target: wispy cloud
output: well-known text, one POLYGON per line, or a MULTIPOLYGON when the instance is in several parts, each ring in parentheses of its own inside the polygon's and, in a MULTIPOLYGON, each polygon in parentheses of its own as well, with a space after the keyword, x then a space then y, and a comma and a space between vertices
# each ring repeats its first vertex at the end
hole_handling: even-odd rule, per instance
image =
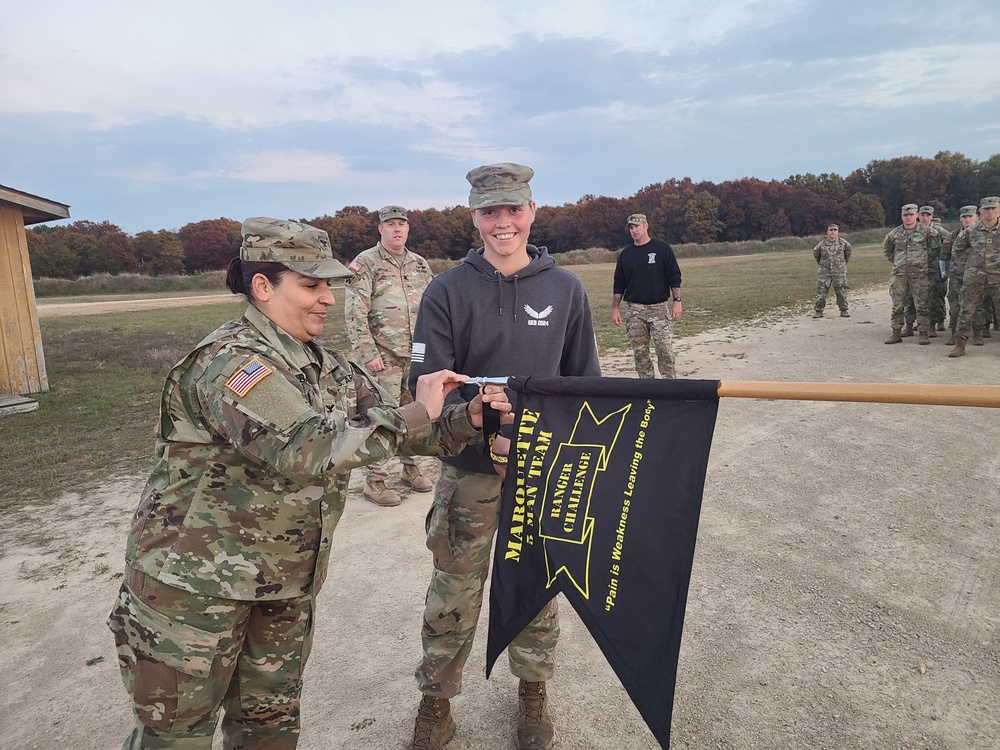
MULTIPOLYGON (((542 201, 571 202, 586 193, 623 195, 669 177, 722 180, 748 176, 779 179, 791 173, 849 171, 875 158, 948 149, 983 159, 997 149, 1000 128, 1000 74, 992 24, 931 23, 903 0, 843 0, 839 4, 789 0, 548 0, 511 0, 503 6, 428 0, 418 5, 390 0, 371 5, 299 0, 291 13, 269 0, 176 0, 171 4, 99 0, 37 0, 5 8, 4 26, 25 31, 7 36, 0 54, 0 172, 6 183, 71 204, 91 218, 167 227, 202 217, 258 211, 304 216, 346 205, 376 206, 395 201, 426 208, 431 200, 465 201, 464 173, 475 164, 512 159, 533 165, 542 201)), ((994 6, 986 0, 951 0, 948 13, 958 19, 989 19, 994 6)))

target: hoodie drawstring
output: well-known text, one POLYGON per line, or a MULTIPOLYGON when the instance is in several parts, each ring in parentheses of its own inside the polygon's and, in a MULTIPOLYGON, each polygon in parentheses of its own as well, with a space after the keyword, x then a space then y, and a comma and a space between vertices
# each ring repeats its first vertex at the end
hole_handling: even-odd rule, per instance
MULTIPOLYGON (((503 297, 503 277, 500 271, 493 271, 498 281, 498 313, 499 317, 503 317, 503 305, 502 301, 503 297)), ((517 319, 518 299, 518 284, 519 276, 515 274, 512 278, 513 279, 514 299, 514 305, 513 318, 516 323, 517 319)))

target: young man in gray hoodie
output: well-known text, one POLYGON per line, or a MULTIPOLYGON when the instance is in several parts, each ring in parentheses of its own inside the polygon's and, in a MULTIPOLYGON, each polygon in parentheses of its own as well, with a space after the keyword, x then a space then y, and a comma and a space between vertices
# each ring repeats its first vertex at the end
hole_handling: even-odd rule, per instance
MULTIPOLYGON (((504 163, 478 167, 469 172, 471 215, 485 246, 470 251, 462 264, 436 277, 424 292, 414 330, 410 377, 411 388, 421 374, 444 368, 474 376, 600 376, 593 322, 585 288, 576 276, 556 266, 546 250, 527 243, 536 208, 529 185, 534 170, 518 164, 504 163)), ((427 522, 427 545, 433 554, 433 573, 427 593, 422 631, 423 656, 415 674, 422 696, 410 749, 440 749, 455 733, 449 700, 460 692, 463 667, 470 653, 481 608, 493 540, 497 528, 502 479, 510 439, 501 435, 490 445, 471 446, 456 457, 443 460, 427 522)), ((547 705, 546 683, 554 671, 554 653, 559 631, 556 602, 554 598, 507 648, 511 672, 519 679, 517 747, 523 750, 552 748, 555 736, 547 705)))

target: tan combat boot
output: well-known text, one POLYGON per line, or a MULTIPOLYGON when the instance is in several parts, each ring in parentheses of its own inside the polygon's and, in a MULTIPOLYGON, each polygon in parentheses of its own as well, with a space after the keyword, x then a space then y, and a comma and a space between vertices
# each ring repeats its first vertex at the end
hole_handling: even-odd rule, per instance
POLYGON ((418 708, 413 737, 407 750, 441 750, 444 746, 454 735, 456 727, 451 715, 449 699, 424 695, 418 708))
POLYGON ((986 325, 983 330, 982 334, 983 338, 991 338, 992 336, 989 325, 986 325))
POLYGON ((946 346, 954 346, 957 342, 956 332, 954 326, 950 329, 951 331, 951 336, 944 342, 946 346))
POLYGON ((842 317, 849 318, 850 314, 848 310, 844 309, 845 310, 841 310, 840 315, 842 317))
POLYGON ((377 505, 389 507, 399 505, 402 501, 399 495, 392 490, 386 487, 382 479, 368 477, 363 489, 364 497, 377 505))
POLYGON ((911 337, 914 335, 913 324, 906 324, 900 335, 902 337, 911 337))
POLYGON ((815 310, 812 317, 815 318, 823 318, 824 316, 823 310, 819 309, 815 310))
POLYGON ((433 483, 428 479, 422 475, 418 466, 413 464, 404 464, 402 470, 401 481, 406 485, 419 492, 426 492, 433 489, 433 483))
POLYGON ((939 321, 936 325, 936 330, 939 331, 943 331, 945 330, 945 326, 943 322, 944 321, 939 321))
POLYGON ((929 330, 928 330, 927 334, 929 338, 934 338, 938 337, 935 324, 930 324, 929 330))
POLYGON ((930 345, 929 332, 926 330, 919 330, 918 335, 918 344, 923 345, 930 345))
POLYGON ((891 337, 883 343, 888 344, 896 344, 902 342, 901 333, 901 329, 897 328, 893 328, 891 337))
POLYGON ((977 328, 973 328, 972 333, 972 344, 975 346, 984 346, 983 333, 982 329, 977 328))
POLYGON ((957 341, 955 346, 948 356, 952 358, 960 357, 966 354, 965 347, 966 349, 966 338, 962 336, 957 336, 957 341))
POLYGON ((518 693, 518 721, 516 735, 518 750, 548 750, 554 745, 555 737, 553 725, 548 712, 545 682, 530 682, 520 679, 518 693))

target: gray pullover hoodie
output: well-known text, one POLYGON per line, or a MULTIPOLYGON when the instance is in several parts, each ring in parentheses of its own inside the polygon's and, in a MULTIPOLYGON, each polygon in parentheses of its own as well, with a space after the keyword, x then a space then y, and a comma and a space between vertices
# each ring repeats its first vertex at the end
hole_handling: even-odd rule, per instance
MULTIPOLYGON (((545 249, 528 244, 529 265, 508 276, 503 276, 483 256, 483 249, 471 249, 462 264, 436 277, 424 291, 414 329, 409 386, 413 393, 417 376, 446 368, 470 376, 600 376, 600 368, 590 307, 584 286, 575 275, 557 266, 545 249)), ((482 473, 495 473, 483 443, 466 448, 460 455, 441 459, 451 465, 482 473)), ((449 399, 471 398, 474 393, 461 394, 456 390, 449 399)))

